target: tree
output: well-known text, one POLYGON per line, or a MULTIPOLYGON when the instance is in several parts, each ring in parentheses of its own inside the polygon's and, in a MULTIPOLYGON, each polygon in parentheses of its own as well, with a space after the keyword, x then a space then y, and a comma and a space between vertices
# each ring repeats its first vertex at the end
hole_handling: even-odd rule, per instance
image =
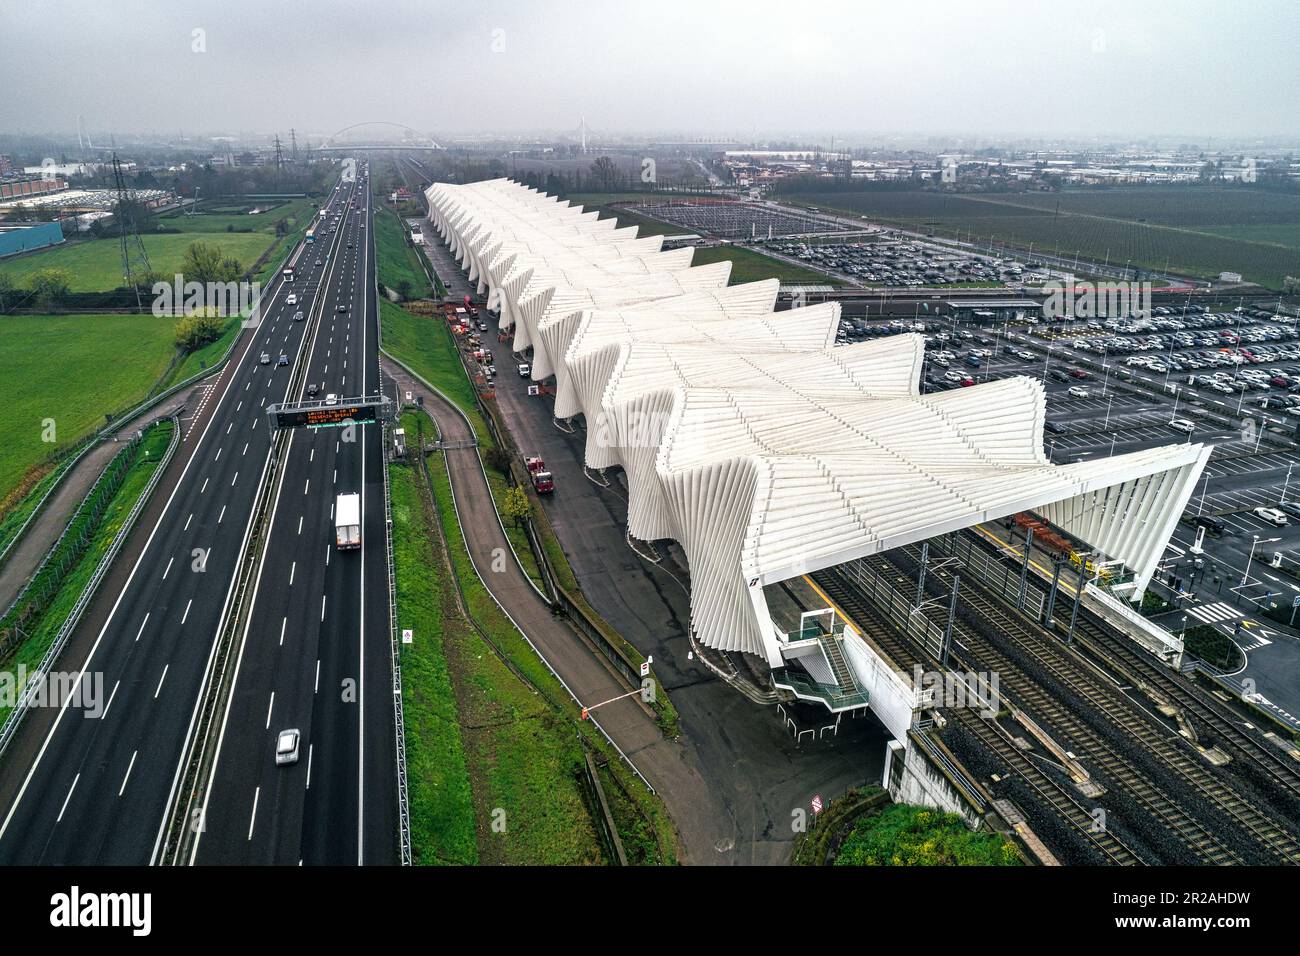
POLYGON ((187 247, 182 260, 181 271, 186 281, 211 282, 229 282, 238 280, 243 271, 242 265, 235 259, 223 256, 221 249, 217 246, 202 242, 194 242, 187 247))
POLYGON ((205 314, 196 314, 181 318, 174 326, 174 340, 178 348, 188 354, 219 338, 223 330, 223 320, 217 316, 205 314))
POLYGON ((0 313, 5 310, 16 292, 16 285, 11 275, 7 273, 0 273, 0 313))
POLYGON ((511 519, 514 526, 526 525, 532 514, 532 504, 523 488, 515 486, 507 490, 503 503, 503 509, 505 516, 511 519))
POLYGON ((35 295, 42 307, 47 307, 56 303, 58 299, 67 295, 70 290, 72 276, 69 271, 61 268, 45 268, 32 273, 28 280, 28 287, 35 295))
POLYGON ((602 189, 607 190, 612 189, 619 175, 617 166, 609 156, 600 156, 591 166, 591 174, 602 189))
POLYGON ((397 282, 396 290, 403 301, 409 300, 412 290, 412 284, 409 279, 403 278, 397 282))

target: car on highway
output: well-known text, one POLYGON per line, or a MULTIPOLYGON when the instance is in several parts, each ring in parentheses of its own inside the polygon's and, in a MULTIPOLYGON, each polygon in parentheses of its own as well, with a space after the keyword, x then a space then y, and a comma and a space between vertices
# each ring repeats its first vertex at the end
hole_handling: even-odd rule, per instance
POLYGON ((298 762, 300 745, 300 731, 296 729, 287 729, 281 731, 277 736, 275 751, 275 761, 277 766, 291 765, 298 762))
POLYGON ((325 398, 324 403, 327 406, 333 406, 338 404, 338 396, 334 393, 328 393, 325 398))
POLYGON ((289 360, 287 354, 281 353, 278 358, 277 365, 282 367, 289 365, 289 360))
POLYGON ((305 318, 305 313, 301 310, 297 310, 294 314, 292 321, 297 322, 303 321, 305 318))
POLYGON ((311 383, 307 386, 306 393, 307 397, 314 397, 319 394, 319 385, 315 383, 311 383))
POLYGON ((319 267, 323 265, 323 261, 320 257, 315 260, 315 267, 319 267))
POLYGON ((259 360, 259 364, 264 365, 270 364, 270 355, 264 351, 260 356, 259 360))
POLYGON ((349 309, 349 305, 346 303, 341 303, 337 306, 336 311, 340 313, 347 312, 349 309))
POLYGON ((1285 526, 1289 523, 1287 515, 1279 509, 1264 506, 1260 506, 1252 509, 1252 514, 1264 521, 1278 527, 1285 526))
POLYGON ((298 300, 296 293, 290 293, 286 298, 286 305, 296 305, 298 300))
POLYGON ((1173 419, 1168 422, 1168 426, 1178 431, 1190 434, 1194 431, 1195 426, 1193 422, 1185 419, 1173 419))

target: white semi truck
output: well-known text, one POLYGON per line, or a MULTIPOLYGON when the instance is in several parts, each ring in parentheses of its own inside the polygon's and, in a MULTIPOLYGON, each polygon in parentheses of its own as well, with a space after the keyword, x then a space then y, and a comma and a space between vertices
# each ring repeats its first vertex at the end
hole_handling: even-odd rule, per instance
POLYGON ((335 510, 336 546, 340 549, 356 549, 361 547, 360 495, 356 493, 337 495, 335 510))

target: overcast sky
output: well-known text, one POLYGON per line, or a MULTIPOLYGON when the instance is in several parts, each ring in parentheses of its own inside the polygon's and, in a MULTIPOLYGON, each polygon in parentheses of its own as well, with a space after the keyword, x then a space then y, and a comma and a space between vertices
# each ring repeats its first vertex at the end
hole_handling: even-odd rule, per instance
POLYGON ((711 0, 460 0, 0 0, 0 131, 74 130, 79 113, 92 133, 283 133, 296 126, 300 142, 364 120, 388 120, 447 137, 463 131, 575 130, 581 118, 598 134, 642 133, 752 137, 859 137, 864 133, 1093 138, 1177 135, 1203 143, 1227 138, 1299 135, 1300 3, 1295 0, 1127 0, 847 0, 750 0, 734 3, 711 0))

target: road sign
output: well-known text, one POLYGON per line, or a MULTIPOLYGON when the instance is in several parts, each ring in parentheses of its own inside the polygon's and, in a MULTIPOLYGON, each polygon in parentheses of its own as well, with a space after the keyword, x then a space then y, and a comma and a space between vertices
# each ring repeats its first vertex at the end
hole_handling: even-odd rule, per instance
POLYGON ((402 629, 402 644, 413 644, 413 629, 402 629))
POLYGON ((527 394, 530 396, 535 396, 540 394, 540 386, 536 385, 529 385, 527 388, 527 394))
POLYGON ((823 811, 823 803, 820 795, 813 795, 811 806, 815 815, 823 811))
POLYGON ((332 404, 326 404, 326 400, 316 400, 297 403, 274 404, 267 407, 267 413, 271 423, 280 428, 303 427, 315 428, 324 427, 337 427, 355 423, 360 424, 376 422, 380 413, 388 410, 390 401, 385 395, 337 400, 332 404))
POLYGON ((1300 607, 1300 595, 1296 595, 1293 599, 1292 607, 1300 607))

